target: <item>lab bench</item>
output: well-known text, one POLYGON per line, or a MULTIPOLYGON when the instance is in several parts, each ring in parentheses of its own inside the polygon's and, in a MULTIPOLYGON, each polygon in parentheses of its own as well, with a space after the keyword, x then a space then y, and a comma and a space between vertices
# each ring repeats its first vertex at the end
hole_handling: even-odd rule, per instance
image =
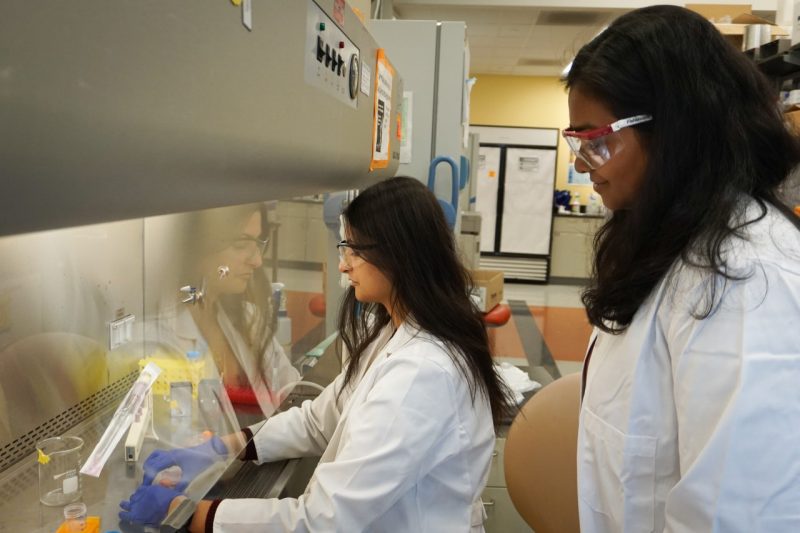
POLYGON ((605 220, 603 215, 589 215, 557 214, 553 220, 553 237, 551 253, 550 276, 550 282, 561 283, 582 282, 589 278, 591 270, 591 260, 594 236, 605 220))
MULTIPOLYGON (((118 443, 98 478, 81 475, 82 500, 87 506, 87 515, 100 517, 101 531, 118 530, 123 533, 133 533, 159 530, 118 522, 119 502, 127 499, 141 483, 143 475, 142 466, 144 459, 160 445, 152 439, 145 439, 138 462, 125 462, 123 452, 125 438, 118 443)), ((63 506, 50 507, 39 503, 38 470, 36 453, 4 472, 3 477, 0 481, 0 514, 3 518, 0 528, 0 532, 52 533, 56 531, 63 520, 63 506)), ((209 498, 240 497, 267 498, 280 496, 297 469, 300 460, 280 461, 259 465, 234 459, 207 494, 209 498)), ((114 409, 108 409, 96 418, 74 428, 66 434, 83 438, 85 443, 80 458, 85 459, 100 439, 102 430, 111 418, 114 409)), ((157 433, 169 443, 172 437, 164 434, 166 424, 157 424, 157 433)))
MULTIPOLYGON (((532 533, 531 529, 518 513, 512 502, 506 486, 504 467, 504 453, 507 435, 513 420, 505 420, 497 429, 495 443, 492 455, 489 474, 486 486, 482 494, 482 499, 486 513, 486 518, 484 525, 485 533, 532 533)), ((538 381, 543 387, 554 379, 546 368, 539 366, 528 366, 516 365, 521 369, 525 371, 533 381, 538 381)), ((524 394, 524 400, 518 407, 522 406, 536 391, 524 394)))
MULTIPOLYGON (((99 478, 81 475, 82 500, 87 506, 87 515, 100 517, 101 531, 117 530, 123 533, 148 533, 159 529, 118 522, 119 502, 128 498, 140 484, 143 476, 142 465, 146 457, 154 450, 162 446, 158 440, 145 439, 138 461, 131 463, 124 461, 124 438, 119 441, 99 478)), ((316 459, 305 458, 273 462, 261 465, 232 459, 228 467, 209 490, 203 494, 205 498, 264 498, 295 497, 302 492, 315 467, 316 459)), ((39 502, 37 457, 35 453, 5 471, 0 479, 0 533, 54 533, 63 521, 63 506, 49 507, 39 502)), ((499 426, 488 481, 482 497, 488 514, 485 526, 487 533, 518 533, 531 531, 515 510, 506 489, 503 468, 503 453, 507 432, 513 420, 509 419, 499 426)), ((99 440, 116 407, 111 405, 88 420, 76 426, 65 434, 84 438, 82 460, 86 458, 99 440)), ((173 424, 163 403, 155 400, 156 432, 164 442, 172 442, 178 437, 167 433, 173 424)), ((521 367, 534 379, 546 385, 549 374, 544 368, 521 367)), ((238 421, 246 423, 254 423, 261 419, 258 414, 237 413, 238 421)), ((296 404, 308 397, 301 392, 288 398, 283 408, 296 404)), ((333 362, 325 358, 321 366, 330 366, 333 362)))
MULTIPOLYGON (((153 417, 154 435, 144 439, 137 461, 128 463, 124 458, 125 436, 118 442, 98 478, 81 474, 81 501, 87 505, 87 515, 100 517, 100 532, 117 530, 123 533, 147 533, 160 530, 119 522, 119 502, 128 499, 143 480, 142 465, 151 452, 159 448, 182 447, 196 443, 200 428, 209 427, 198 419, 202 416, 195 404, 191 417, 173 418, 170 413, 170 402, 168 397, 153 393, 153 417)), ((206 498, 262 498, 295 497, 302 493, 313 472, 316 460, 307 458, 286 460, 258 465, 232 457, 213 472, 201 486, 189 487, 186 492, 195 501, 206 498)), ((54 533, 63 521, 63 506, 48 507, 39 502, 37 453, 33 452, 0 473, 0 533, 54 533)), ((75 424, 68 420, 58 423, 69 428, 66 432, 53 430, 54 435, 80 437, 85 441, 80 454, 81 465, 87 459, 108 426, 118 405, 118 399, 94 410, 92 415, 75 424)), ((323 386, 331 382, 341 370, 341 364, 336 353, 334 343, 323 342, 302 361, 302 380, 323 386)), ((318 395, 319 390, 299 383, 284 401, 279 410, 286 410, 318 395)), ((257 406, 234 406, 235 422, 241 427, 253 425, 265 419, 257 406)), ((139 374, 137 370, 109 388, 125 393, 139 374)), ((229 430, 219 425, 219 433, 229 430)), ((31 433, 40 433, 38 428, 31 433)))

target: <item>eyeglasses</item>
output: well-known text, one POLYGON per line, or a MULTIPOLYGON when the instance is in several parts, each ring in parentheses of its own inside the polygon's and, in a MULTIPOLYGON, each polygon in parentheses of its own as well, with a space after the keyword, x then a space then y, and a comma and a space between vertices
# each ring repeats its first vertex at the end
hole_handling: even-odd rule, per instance
POLYGON ((574 130, 563 130, 562 135, 575 156, 588 166, 590 170, 596 170, 609 161, 613 155, 621 150, 623 146, 621 138, 615 134, 622 129, 653 120, 652 115, 639 115, 622 119, 602 127, 594 129, 578 131, 574 130), (614 153, 610 150, 609 144, 613 145, 614 153), (608 142, 613 139, 613 143, 608 142))
POLYGON ((233 240, 230 245, 233 251, 239 255, 245 260, 250 260, 256 257, 264 258, 266 254, 269 239, 261 240, 254 237, 241 237, 233 240))
POLYGON ((364 260, 360 253, 361 251, 373 249, 377 247, 377 244, 360 245, 350 243, 346 240, 341 240, 336 246, 339 253, 340 261, 351 267, 355 264, 359 264, 357 260, 364 260))

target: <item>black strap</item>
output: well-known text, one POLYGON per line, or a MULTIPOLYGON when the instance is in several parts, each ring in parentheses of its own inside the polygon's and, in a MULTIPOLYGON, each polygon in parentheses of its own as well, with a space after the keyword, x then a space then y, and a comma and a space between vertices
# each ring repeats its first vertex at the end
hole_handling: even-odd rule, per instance
POLYGON ((585 394, 585 392, 588 374, 588 368, 595 344, 597 340, 597 334, 592 341, 585 358, 584 363, 582 374, 581 402, 582 402, 585 394))

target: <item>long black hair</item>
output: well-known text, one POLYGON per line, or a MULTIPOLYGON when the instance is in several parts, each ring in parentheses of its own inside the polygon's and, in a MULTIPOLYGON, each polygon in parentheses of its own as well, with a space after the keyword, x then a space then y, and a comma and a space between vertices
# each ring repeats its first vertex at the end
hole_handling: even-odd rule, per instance
MULTIPOLYGON (((605 104, 618 119, 648 113, 654 120, 636 127, 648 152, 647 170, 637 199, 629 209, 615 211, 596 236, 592 278, 582 297, 591 323, 607 332, 620 333, 627 328, 637 310, 678 259, 727 279, 741 279, 727 269, 722 247, 728 238, 742 236, 741 228, 767 215, 767 203, 777 208, 800 229, 799 221, 779 199, 778 188, 800 160, 800 143, 783 122, 776 92, 750 59, 726 41, 712 24, 694 12, 676 6, 655 6, 635 10, 616 19, 608 28, 579 51, 565 80, 568 89, 575 88, 605 104), (741 207, 746 198, 754 198, 762 210, 759 217, 743 221, 741 207)), ((708 316, 715 307, 714 283, 706 305, 695 313, 699 319, 708 316)))
MULTIPOLYGON (((488 398, 496 425, 511 412, 506 392, 493 366, 487 333, 480 312, 470 298, 471 279, 459 259, 452 232, 448 227, 437 199, 420 181, 408 177, 396 177, 377 183, 362 191, 344 210, 343 215, 349 236, 357 243, 379 245, 359 253, 363 258, 381 271, 392 284, 392 308, 400 311, 405 318, 445 343, 454 361, 466 378, 473 398, 478 391, 488 398)), ((357 303, 352 287, 346 293, 340 309, 339 326, 341 337, 350 357, 345 376, 345 385, 355 378, 363 352, 392 318, 382 304, 357 303)))

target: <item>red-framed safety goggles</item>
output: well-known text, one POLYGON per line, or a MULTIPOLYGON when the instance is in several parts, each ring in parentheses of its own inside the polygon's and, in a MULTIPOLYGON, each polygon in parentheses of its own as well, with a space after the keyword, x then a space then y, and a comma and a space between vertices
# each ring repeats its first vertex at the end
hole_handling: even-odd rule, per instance
POLYGON ((596 170, 606 163, 612 156, 620 151, 623 147, 622 139, 616 134, 619 130, 653 120, 652 115, 638 115, 616 121, 605 126, 589 130, 564 130, 562 134, 572 152, 592 170, 596 170))

